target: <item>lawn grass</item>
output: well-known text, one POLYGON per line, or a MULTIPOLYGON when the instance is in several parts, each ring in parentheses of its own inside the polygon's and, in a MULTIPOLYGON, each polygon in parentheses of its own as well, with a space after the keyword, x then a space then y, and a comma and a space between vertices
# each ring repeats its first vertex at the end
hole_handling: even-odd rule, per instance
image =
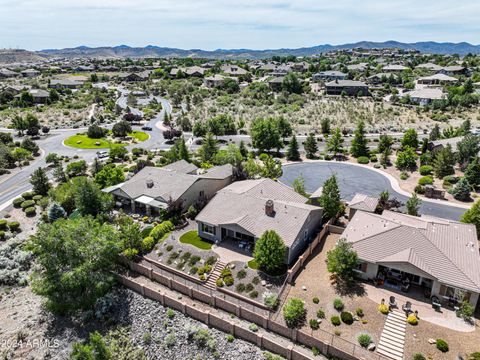
POLYGON ((251 259, 253 260, 248 261, 248 264, 247 262, 248 267, 254 270, 258 270, 259 269, 259 265, 255 259, 251 259))
POLYGON ((209 250, 211 249, 213 244, 209 242, 203 240, 198 236, 198 232, 194 230, 191 230, 181 235, 180 239, 179 239, 181 243, 185 244, 189 244, 194 246, 202 250, 209 250))
MULTIPOLYGON (((97 149, 114 148, 127 146, 129 144, 119 144, 113 143, 104 138, 96 139, 89 138, 86 134, 77 134, 65 139, 64 144, 71 147, 75 148, 88 149, 97 149), (97 142, 100 145, 96 145, 97 142)), ((134 131, 128 134, 128 135, 140 142, 147 140, 150 136, 146 133, 141 131, 134 131)))

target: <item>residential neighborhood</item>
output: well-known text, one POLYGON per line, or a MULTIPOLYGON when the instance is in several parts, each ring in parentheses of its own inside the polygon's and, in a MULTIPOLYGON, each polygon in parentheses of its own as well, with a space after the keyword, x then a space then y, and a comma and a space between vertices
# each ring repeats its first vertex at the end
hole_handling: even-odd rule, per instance
POLYGON ((0 18, 6 29, 0 36, 0 359, 111 360, 232 360, 480 360, 480 45, 475 43, 478 10, 473 3, 439 1, 434 5, 371 1, 367 4, 307 2, 169 3, 164 1, 73 3, 39 1, 32 3, 16 2, 3 6, 0 18))

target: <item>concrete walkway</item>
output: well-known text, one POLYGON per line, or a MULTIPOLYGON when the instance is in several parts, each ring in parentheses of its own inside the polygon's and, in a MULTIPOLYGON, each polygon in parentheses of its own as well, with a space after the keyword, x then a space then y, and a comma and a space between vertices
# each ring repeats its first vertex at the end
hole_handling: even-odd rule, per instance
POLYGON ((377 348, 378 353, 386 357, 396 360, 402 360, 404 351, 405 340, 406 324, 405 314, 397 311, 393 311, 388 314, 377 348))

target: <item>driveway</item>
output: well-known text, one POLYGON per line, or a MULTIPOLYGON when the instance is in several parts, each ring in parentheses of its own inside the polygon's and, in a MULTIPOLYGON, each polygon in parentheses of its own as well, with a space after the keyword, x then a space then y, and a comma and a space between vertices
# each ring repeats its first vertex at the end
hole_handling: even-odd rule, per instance
MULTIPOLYGON (((373 170, 366 168, 345 163, 331 162, 314 162, 310 163, 305 163, 291 164, 283 167, 283 174, 280 181, 292 187, 293 182, 298 176, 302 175, 305 181, 305 187, 307 192, 311 193, 321 186, 330 177, 335 174, 339 183, 342 199, 346 201, 350 201, 356 193, 362 193, 368 195, 378 196, 382 191, 387 190, 391 196, 396 198, 404 203, 408 200, 408 197, 395 191, 387 177, 373 170)), ((420 205, 420 213, 452 220, 458 220, 465 211, 465 209, 450 205, 446 203, 425 201, 420 205)))

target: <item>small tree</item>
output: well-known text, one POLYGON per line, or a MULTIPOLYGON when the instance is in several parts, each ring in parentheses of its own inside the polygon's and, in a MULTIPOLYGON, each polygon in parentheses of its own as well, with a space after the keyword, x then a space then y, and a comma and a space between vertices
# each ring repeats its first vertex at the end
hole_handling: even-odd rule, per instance
POLYGON ((310 133, 307 137, 304 143, 304 148, 306 153, 306 157, 309 159, 314 159, 318 150, 317 142, 313 133, 310 133))
POLYGON ((404 135, 401 140, 401 143, 403 148, 408 147, 410 147, 414 149, 417 149, 419 145, 418 135, 415 129, 408 129, 404 134, 404 135))
POLYGON ((418 212, 421 201, 418 197, 416 193, 413 193, 411 197, 407 200, 406 204, 405 204, 407 212, 408 215, 417 216, 419 216, 419 212, 418 212))
POLYGON ((284 319, 288 327, 293 328, 301 325, 305 320, 306 313, 305 304, 303 300, 298 298, 289 298, 283 308, 283 313, 284 319))
POLYGON ((454 166, 456 161, 450 144, 447 144, 447 146, 441 149, 436 153, 433 165, 434 171, 435 176, 441 179, 446 176, 454 174, 454 166))
POLYGON ((478 156, 468 165, 464 174, 464 177, 470 185, 476 189, 480 188, 480 160, 478 156))
POLYGON ((289 144, 286 155, 287 159, 291 161, 296 161, 300 160, 299 146, 295 135, 293 135, 289 144))
POLYGON ((480 238, 480 200, 473 204, 471 208, 466 211, 462 216, 461 218, 461 222, 475 225, 477 232, 477 236, 479 236, 480 238))
POLYGON ((38 194, 43 196, 47 195, 50 188, 50 185, 49 180, 44 169, 40 167, 39 168, 35 170, 31 176, 30 181, 33 187, 34 192, 38 194))
POLYGON ((51 223, 61 218, 65 218, 67 215, 66 211, 64 210, 62 206, 57 203, 54 203, 49 207, 48 212, 48 217, 51 223))
POLYGON ((397 157, 396 164, 395 162, 396 167, 400 170, 413 170, 416 168, 417 164, 417 156, 413 148, 406 146, 403 151, 398 152, 397 157))
POLYGON ((331 130, 330 121, 328 118, 323 118, 325 119, 322 119, 320 124, 321 128, 322 134, 326 135, 330 134, 331 130))
POLYGON ((112 128, 112 132, 113 136, 118 137, 125 137, 129 134, 128 133, 132 132, 132 128, 130 123, 126 121, 122 120, 115 124, 112 128))
POLYGON ((369 150, 367 145, 368 141, 365 135, 365 125, 363 121, 360 121, 358 124, 354 134, 354 137, 351 144, 350 151, 353 157, 357 158, 363 156, 369 156, 369 150))
POLYGON ((356 252, 352 249, 352 245, 345 238, 340 238, 335 247, 327 252, 327 270, 331 273, 337 278, 348 284, 352 282, 354 278, 354 270, 358 263, 358 257, 356 252))
POLYGON ((218 151, 218 146, 217 142, 213 137, 212 133, 207 133, 207 134, 203 140, 203 143, 199 151, 201 158, 202 162, 212 162, 213 158, 214 158, 218 151))
POLYGON ((457 183, 451 191, 451 193, 454 197, 456 199, 462 201, 467 201, 470 199, 470 195, 471 187, 465 177, 462 177, 457 183))
POLYGON ((327 149, 328 151, 333 152, 335 158, 338 154, 343 154, 344 151, 343 146, 344 139, 340 130, 340 128, 336 128, 334 133, 328 138, 327 145, 327 149))
POLYGON ((302 175, 299 175, 298 177, 294 179, 293 183, 293 187, 294 191, 303 196, 308 197, 308 195, 305 189, 304 179, 302 175))
POLYGON ((340 195, 340 191, 338 187, 337 180, 335 174, 324 183, 322 194, 319 199, 319 205, 323 208, 324 212, 324 218, 329 219, 335 216, 340 212, 342 208, 342 204, 340 195))
POLYGON ((282 238, 273 230, 268 230, 263 233, 263 235, 256 241, 253 255, 255 260, 260 266, 263 269, 268 273, 272 273, 276 271, 285 264, 286 247, 282 238))
POLYGON ((90 125, 87 131, 87 136, 90 138, 94 139, 98 139, 104 137, 107 131, 101 127, 96 124, 91 124, 93 125, 90 125))

